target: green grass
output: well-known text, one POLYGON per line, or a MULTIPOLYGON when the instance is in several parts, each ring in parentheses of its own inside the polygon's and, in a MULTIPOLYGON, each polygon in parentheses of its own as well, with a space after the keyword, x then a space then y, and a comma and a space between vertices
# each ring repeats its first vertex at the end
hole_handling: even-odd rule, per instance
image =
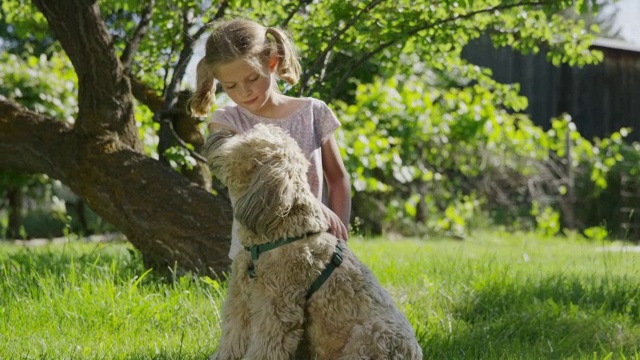
MULTIPOLYGON (((372 270, 413 324, 427 359, 640 359, 640 253, 617 251, 601 251, 601 244, 566 238, 540 239, 532 234, 514 234, 482 232, 462 241, 436 239, 391 241, 383 239, 351 239, 350 246, 372 270)), ((28 248, 0 244, 0 359, 204 359, 215 350, 219 336, 219 309, 224 296, 224 285, 206 278, 180 277, 171 282, 160 279, 143 268, 138 253, 125 243, 91 244, 72 242, 68 244, 28 248)))

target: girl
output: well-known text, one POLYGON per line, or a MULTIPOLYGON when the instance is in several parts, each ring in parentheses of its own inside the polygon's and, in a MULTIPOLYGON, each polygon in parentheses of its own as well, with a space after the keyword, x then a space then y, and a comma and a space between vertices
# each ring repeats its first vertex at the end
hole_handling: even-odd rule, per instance
MULTIPOLYGON (((270 123, 281 127, 293 137, 311 162, 307 175, 311 190, 323 204, 324 214, 329 224, 329 231, 338 238, 347 240, 351 205, 350 183, 333 134, 340 124, 331 110, 320 100, 312 98, 297 98, 284 95, 278 91, 276 76, 292 85, 298 82, 301 70, 292 40, 280 29, 272 27, 266 28, 249 20, 233 20, 219 24, 207 40, 205 57, 197 64, 197 88, 191 100, 191 111, 194 116, 206 116, 215 101, 215 81, 219 82, 226 93, 235 104, 214 111, 209 127, 209 132, 225 127, 241 134, 259 123, 270 123), (328 194, 323 193, 324 179, 328 188, 328 194)), ((235 222, 232 231, 232 241, 229 256, 232 260, 241 249, 235 222)))

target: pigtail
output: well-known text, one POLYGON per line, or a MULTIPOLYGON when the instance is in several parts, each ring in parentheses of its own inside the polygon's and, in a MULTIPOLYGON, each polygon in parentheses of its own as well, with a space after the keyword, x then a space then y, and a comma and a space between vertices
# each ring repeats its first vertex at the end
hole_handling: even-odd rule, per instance
POLYGON ((211 108, 215 102, 215 88, 214 84, 215 78, 211 66, 206 63, 206 59, 202 58, 197 64, 196 75, 197 84, 196 89, 190 101, 190 107, 192 115, 196 117, 205 117, 208 115, 211 108))
POLYGON ((266 33, 272 35, 276 44, 276 54, 279 59, 277 70, 278 77, 293 85, 297 83, 300 79, 301 67, 297 57, 295 47, 290 37, 281 29, 274 27, 268 27, 266 33))

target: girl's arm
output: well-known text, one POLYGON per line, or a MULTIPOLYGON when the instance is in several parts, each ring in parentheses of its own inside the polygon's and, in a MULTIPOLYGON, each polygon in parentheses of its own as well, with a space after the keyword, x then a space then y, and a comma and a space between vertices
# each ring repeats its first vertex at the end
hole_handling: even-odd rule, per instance
POLYGON ((350 181, 342 160, 338 146, 333 135, 322 145, 322 161, 323 169, 329 190, 329 207, 333 214, 326 214, 330 224, 330 231, 337 237, 346 240, 348 239, 348 231, 351 209, 351 204, 350 181))

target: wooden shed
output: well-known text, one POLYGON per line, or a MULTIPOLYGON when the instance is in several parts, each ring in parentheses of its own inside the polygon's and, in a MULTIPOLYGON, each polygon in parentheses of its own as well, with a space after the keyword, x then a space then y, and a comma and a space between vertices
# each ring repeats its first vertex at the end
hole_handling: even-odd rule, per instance
POLYGON ((581 68, 564 65, 557 67, 550 63, 543 52, 531 55, 523 55, 508 48, 495 48, 488 38, 482 38, 466 46, 462 56, 472 63, 492 69, 495 80, 504 83, 520 83, 521 93, 529 99, 529 107, 527 111, 535 123, 547 128, 550 124, 550 119, 565 112, 571 115, 580 132, 587 138, 607 136, 623 127, 628 127, 633 129, 627 140, 640 142, 640 46, 631 45, 618 40, 602 39, 595 41, 592 47, 603 52, 604 60, 598 64, 585 66, 581 68))

